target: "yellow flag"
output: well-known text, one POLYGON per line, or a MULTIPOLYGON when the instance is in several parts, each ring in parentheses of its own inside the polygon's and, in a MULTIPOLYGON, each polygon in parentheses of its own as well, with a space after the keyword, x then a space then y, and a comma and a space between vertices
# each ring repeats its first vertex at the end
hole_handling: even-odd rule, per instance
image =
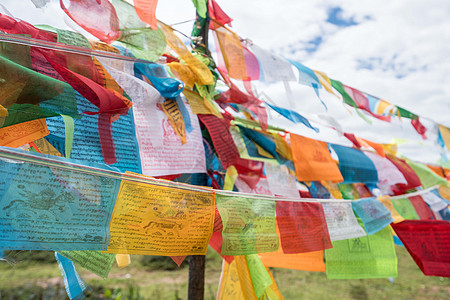
POLYGON ((169 99, 166 99, 162 105, 161 106, 162 109, 168 118, 169 121, 176 134, 180 137, 182 145, 183 143, 184 145, 187 141, 186 135, 185 124, 183 117, 179 109, 177 102, 169 99))
POLYGON ((166 37, 169 47, 173 49, 177 53, 179 57, 189 68, 191 72, 187 72, 187 68, 178 66, 180 63, 175 62, 167 64, 170 67, 175 69, 182 78, 180 77, 181 80, 186 83, 187 82, 191 84, 194 82, 203 85, 209 85, 214 84, 214 79, 208 67, 204 64, 191 53, 184 44, 173 32, 172 28, 160 22, 158 24, 161 29, 166 37))
POLYGON ((62 157, 62 154, 50 143, 44 138, 40 138, 40 139, 34 141, 34 143, 38 149, 42 154, 52 155, 62 157))
POLYGON ((230 264, 224 261, 220 284, 217 299, 220 300, 233 300, 238 299, 253 300, 257 300, 257 298, 253 286, 247 263, 245 256, 235 256, 233 262, 230 264))
POLYGON ((131 263, 131 260, 130 255, 126 254, 117 254, 116 257, 116 262, 119 268, 123 268, 127 266, 131 263))
POLYGON ((226 172, 223 189, 226 190, 233 190, 233 187, 236 180, 238 176, 238 174, 237 170, 234 166, 230 166, 227 170, 226 172))
POLYGON ((313 70, 317 77, 318 77, 319 81, 321 84, 325 89, 325 90, 339 98, 339 96, 338 95, 334 93, 331 82, 329 78, 324 72, 313 70))
POLYGON ((215 199, 213 192, 195 191, 180 187, 176 188, 147 183, 143 183, 126 180, 122 180, 110 224, 111 241, 107 249, 109 253, 173 256, 196 255, 205 255, 212 232, 214 223, 215 207, 214 209, 215 199))
POLYGON ((198 94, 190 90, 185 88, 183 91, 184 96, 185 95, 194 114, 212 114, 216 113, 211 109, 211 107, 206 104, 206 99, 198 94))
POLYGON ((6 117, 8 116, 8 112, 6 108, 1 105, 0 106, 0 117, 6 117))

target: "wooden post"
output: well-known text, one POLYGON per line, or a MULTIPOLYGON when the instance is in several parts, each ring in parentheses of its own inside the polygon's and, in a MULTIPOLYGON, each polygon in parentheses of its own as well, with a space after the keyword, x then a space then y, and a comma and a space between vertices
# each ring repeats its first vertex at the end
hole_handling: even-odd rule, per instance
POLYGON ((204 293, 205 271, 205 255, 191 255, 189 261, 189 273, 188 296, 188 300, 204 300, 204 293))
MULTIPOLYGON (((205 267, 206 255, 193 255, 189 257, 189 272, 188 295, 188 300, 204 300, 205 273, 205 267)), ((208 15, 205 23, 201 29, 200 35, 201 39, 198 44, 194 43, 194 47, 204 48, 204 49, 208 54, 208 43, 209 19, 208 15)))

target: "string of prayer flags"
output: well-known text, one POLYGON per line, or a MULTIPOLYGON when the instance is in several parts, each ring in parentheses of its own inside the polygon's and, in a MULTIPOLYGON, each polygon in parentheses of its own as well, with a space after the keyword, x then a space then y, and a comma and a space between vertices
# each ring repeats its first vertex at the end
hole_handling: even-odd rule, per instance
POLYGON ((107 250, 108 253, 156 255, 171 256, 198 255, 204 255, 213 230, 214 214, 214 193, 210 193, 180 189, 173 189, 168 187, 122 180, 111 219, 110 228, 111 240, 107 250))
POLYGON ((391 223, 395 221, 394 220, 390 212, 378 199, 374 198, 366 198, 358 200, 354 201, 351 201, 352 207, 360 219, 361 219, 368 234, 371 235, 381 230, 386 227, 391 223))
POLYGON ((55 251, 55 256, 60 270, 64 279, 64 283, 67 295, 72 300, 76 300, 83 299, 85 296, 91 289, 85 282, 78 274, 72 261, 59 254, 55 251))
POLYGON ((366 236, 367 234, 364 230, 359 224, 352 209, 352 204, 349 202, 323 202, 322 205, 330 238, 331 241, 335 241, 344 240, 366 236))
POLYGON ((333 242, 333 248, 325 250, 326 270, 327 278, 332 279, 353 279, 376 278, 382 278, 397 277, 397 261, 391 229, 387 227, 376 233, 371 235, 361 237, 333 242))
MULTIPOLYGON (((0 213, 0 226, 4 229, 0 242, 0 249, 47 250, 105 250, 109 241, 108 224, 115 201, 118 187, 118 181, 107 177, 85 173, 75 170, 48 167, 34 163, 0 160, 1 169, 8 181, 0 186, 0 195, 2 199, 0 213)), ((61 164, 77 162, 62 158, 54 157, 61 164)), ((111 170, 95 164, 90 166, 105 170, 111 170)), ((42 157, 42 155, 35 154, 28 152, 33 157, 42 157)), ((21 154, 21 151, 15 149, 14 153, 21 154)))
POLYGON ((450 223, 447 221, 419 221, 415 220, 413 221, 405 221, 392 226, 400 239, 412 257, 423 273, 428 276, 437 276, 450 277, 450 223))
POLYGON ((345 183, 353 183, 357 182, 370 183, 378 183, 378 177, 376 169, 374 165, 370 159, 361 151, 354 149, 335 144, 331 144, 331 146, 336 153, 339 159, 339 169, 342 174, 345 183))
POLYGON ((113 5, 108 1, 89 0, 83 1, 71 0, 65 1, 61 0, 60 3, 61 7, 66 14, 80 26, 87 31, 104 42, 109 43, 119 38, 120 34, 119 27, 119 23, 117 15, 113 5), (68 5, 64 4, 68 2, 68 5))
POLYGON ((115 260, 116 254, 103 253, 100 251, 58 251, 58 253, 73 262, 88 270, 106 280, 113 264, 115 260))
POLYGON ((223 222, 223 229, 222 233, 223 241, 221 255, 244 255, 275 251, 278 249, 278 237, 276 233, 275 212, 275 201, 266 200, 260 201, 256 198, 250 197, 245 197, 236 195, 216 194, 216 204, 223 222))
POLYGON ((284 254, 302 253, 322 250, 331 248, 331 243, 326 221, 321 203, 314 203, 282 201, 277 203, 276 208, 277 223, 279 229, 282 249, 284 254))
POLYGON ((343 181, 343 178, 336 163, 332 158, 326 143, 297 135, 291 134, 291 140, 292 154, 298 181, 310 181, 327 180, 337 182, 343 181))

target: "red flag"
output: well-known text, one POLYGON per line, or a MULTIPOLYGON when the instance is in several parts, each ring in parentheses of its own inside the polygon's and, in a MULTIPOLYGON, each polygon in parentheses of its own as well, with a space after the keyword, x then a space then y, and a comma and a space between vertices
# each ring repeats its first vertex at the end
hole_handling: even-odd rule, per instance
POLYGON ((213 115, 198 115, 200 121, 204 124, 208 131, 210 135, 215 149, 225 170, 232 165, 237 162, 240 157, 239 151, 235 145, 227 125, 224 121, 213 115))
POLYGON ((284 253, 289 254, 309 252, 332 248, 326 221, 321 203, 293 202, 286 202, 282 201, 277 203, 276 208, 276 217, 280 233, 281 245, 284 253))
MULTIPOLYGON (((217 3, 215 0, 209 0, 208 3, 208 10, 209 16, 223 26, 227 24, 231 26, 231 22, 234 20, 228 16, 221 8, 217 3)), ((214 29, 214 28, 213 24, 210 24, 210 29, 214 29)))
POLYGON ((408 198, 415 209, 421 221, 422 220, 433 220, 435 219, 434 215, 426 203, 420 195, 409 197, 408 198))
POLYGON ((422 137, 423 139, 427 139, 426 134, 427 129, 426 128, 420 121, 418 115, 416 119, 411 119, 411 123, 412 125, 415 129, 422 137))
POLYGON ((106 43, 110 43, 120 37, 119 22, 114 6, 107 0, 60 0, 61 7, 68 16, 85 30, 106 43), (63 3, 68 2, 68 7, 63 3))
POLYGON ((430 276, 435 276, 450 277, 450 222, 446 221, 429 221, 409 220, 395 224, 391 224, 394 230, 416 263, 425 275, 430 276))

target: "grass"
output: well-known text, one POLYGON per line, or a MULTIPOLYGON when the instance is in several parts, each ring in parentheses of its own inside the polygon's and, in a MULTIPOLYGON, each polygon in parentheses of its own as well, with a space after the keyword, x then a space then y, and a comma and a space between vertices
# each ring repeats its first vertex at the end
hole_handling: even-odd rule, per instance
MULTIPOLYGON (((375 299, 448 299, 450 292, 450 278, 424 276, 404 248, 398 247, 397 251, 399 262, 399 277, 392 283, 387 279, 339 280, 327 279, 324 273, 309 272, 285 269, 272 269, 276 281, 285 299, 354 299, 358 300, 375 299)), ((177 268, 171 271, 159 270, 153 270, 153 266, 142 265, 143 258, 134 255, 131 265, 122 270, 113 265, 109 278, 105 280, 81 268, 77 268, 80 274, 93 289, 89 298, 94 299, 115 299, 120 295, 122 300, 127 299, 135 300, 142 299, 170 299, 174 300, 187 299, 188 268, 177 268)), ((6 263, 0 263, 0 299, 64 299, 65 293, 61 275, 56 263, 42 262, 36 262, 32 260, 23 259, 13 266, 6 263)), ((205 288, 205 300, 215 299, 221 270, 221 258, 215 252, 210 249, 207 256, 205 288)), ((22 258, 31 253, 22 253, 22 258)))

